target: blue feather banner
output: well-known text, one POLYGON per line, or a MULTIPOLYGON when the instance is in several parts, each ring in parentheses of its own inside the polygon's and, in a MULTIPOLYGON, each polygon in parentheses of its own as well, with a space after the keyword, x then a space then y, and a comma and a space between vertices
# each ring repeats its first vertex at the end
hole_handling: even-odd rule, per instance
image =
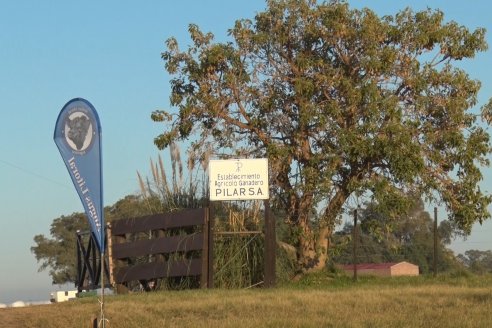
POLYGON ((104 254, 105 242, 105 226, 103 208, 102 160, 101 151, 101 128, 98 115, 91 103, 84 99, 80 98, 76 98, 69 101, 61 110, 56 123, 54 134, 54 140, 64 161, 76 190, 82 203, 90 225, 91 231, 96 241, 99 250, 104 254))

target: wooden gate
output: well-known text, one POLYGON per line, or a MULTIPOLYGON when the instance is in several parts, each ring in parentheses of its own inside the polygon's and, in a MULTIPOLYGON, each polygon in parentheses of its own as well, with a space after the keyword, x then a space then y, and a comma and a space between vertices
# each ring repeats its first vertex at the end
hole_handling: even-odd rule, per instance
POLYGON ((213 243, 208 208, 191 209, 173 213, 158 214, 137 218, 117 220, 108 225, 108 242, 109 272, 111 284, 116 285, 118 291, 124 291, 130 282, 137 281, 147 290, 152 289, 151 283, 158 279, 173 277, 200 276, 200 284, 201 288, 212 287, 213 276, 212 263, 212 247, 213 243))

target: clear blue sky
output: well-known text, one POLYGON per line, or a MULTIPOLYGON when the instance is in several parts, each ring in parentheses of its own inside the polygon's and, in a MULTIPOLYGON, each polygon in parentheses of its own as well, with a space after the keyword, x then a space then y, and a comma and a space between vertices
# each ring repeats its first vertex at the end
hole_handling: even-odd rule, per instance
MULTIPOLYGON (((263 0, 243 0, 120 1, 54 1, 19 0, 2 2, 0 13, 0 109, 2 125, 0 135, 0 303, 10 303, 16 300, 48 300, 50 290, 56 290, 46 272, 37 273, 38 264, 30 251, 35 234, 49 235, 50 225, 54 218, 83 210, 80 202, 52 138, 56 118, 63 105, 74 97, 86 97, 96 108, 100 116, 103 132, 104 194, 106 206, 126 195, 137 192, 136 170, 147 174, 149 158, 157 156, 158 151, 153 144, 153 138, 160 132, 161 126, 149 120, 152 110, 169 108, 169 79, 160 56, 165 49, 165 39, 175 36, 183 48, 189 43, 187 29, 189 23, 196 23, 205 31, 212 31, 219 40, 226 40, 226 32, 238 18, 251 18, 266 7, 263 0)), ((492 47, 492 21, 490 15, 492 4, 487 0, 470 2, 456 1, 349 1, 353 7, 368 6, 380 14, 393 14, 407 6, 417 9, 440 8, 447 17, 471 28, 484 27, 491 32, 486 37, 492 47)), ((489 50, 472 61, 461 63, 471 76, 482 81, 481 105, 492 95, 492 57, 489 50)), ((472 235, 466 242, 456 241, 452 247, 459 253, 467 249, 492 249, 492 223, 474 228, 472 235)), ((492 169, 485 169, 484 190, 491 190, 492 169)))

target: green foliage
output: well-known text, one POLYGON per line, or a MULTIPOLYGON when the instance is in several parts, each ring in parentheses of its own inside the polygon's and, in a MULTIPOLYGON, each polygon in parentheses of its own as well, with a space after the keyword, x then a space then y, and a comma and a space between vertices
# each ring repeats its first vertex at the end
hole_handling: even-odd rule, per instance
MULTIPOLYGON (((345 1, 268 0, 266 11, 258 13, 254 20, 238 20, 229 31, 232 40, 224 43, 215 42, 213 33, 204 33, 195 25, 190 25, 191 46, 182 52, 175 38, 168 39, 167 50, 161 54, 167 70, 171 76, 171 104, 178 112, 157 111, 151 118, 167 124, 164 132, 155 138, 155 144, 162 149, 179 140, 193 137, 193 156, 204 158, 203 154, 219 157, 269 157, 275 204, 286 213, 286 221, 301 232, 297 244, 300 263, 306 267, 317 261, 323 268, 323 249, 346 202, 353 195, 369 195, 395 218, 406 212, 409 202, 405 198, 409 191, 445 205, 452 223, 468 235, 474 222, 481 222, 490 217, 487 207, 492 199, 481 191, 478 185, 482 178, 480 167, 488 164, 491 150, 488 133, 470 109, 476 105, 480 83, 453 64, 457 61, 470 59, 487 48, 484 29, 469 30, 453 21, 445 22, 442 11, 429 9, 419 12, 407 9, 392 16, 380 17, 370 9, 351 9, 345 1), (312 214, 317 208, 319 221, 313 225, 312 214)), ((482 108, 484 118, 489 119, 490 103, 482 108)))
MULTIPOLYGON (((85 214, 81 213, 74 213, 67 216, 62 216, 53 220, 50 230, 50 236, 38 235, 34 237, 35 246, 31 246, 31 251, 40 265, 39 271, 48 270, 53 282, 51 283, 60 285, 69 282, 75 282, 77 278, 76 231, 89 231, 87 219, 85 214)), ((136 196, 127 196, 111 206, 105 207, 105 217, 107 222, 117 219, 141 216, 149 213, 148 203, 136 196)))
POLYGON ((468 269, 474 273, 479 274, 492 273, 492 250, 483 251, 477 250, 468 250, 463 254, 459 254, 458 258, 468 269))
POLYGON ((49 275, 51 276, 53 284, 62 284, 76 281, 77 276, 76 269, 76 232, 80 230, 87 230, 87 224, 86 217, 80 213, 73 213, 72 215, 59 217, 54 220, 51 226, 50 233, 52 238, 48 238, 43 235, 35 235, 34 240, 36 246, 31 247, 31 251, 35 256, 37 261, 41 263, 39 271, 49 269, 49 275))

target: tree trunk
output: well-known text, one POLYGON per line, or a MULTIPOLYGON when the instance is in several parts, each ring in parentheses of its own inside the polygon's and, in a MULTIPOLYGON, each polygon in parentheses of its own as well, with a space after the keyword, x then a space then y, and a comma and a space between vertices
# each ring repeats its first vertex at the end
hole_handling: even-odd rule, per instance
POLYGON ((318 262, 316 254, 315 236, 306 216, 306 218, 303 217, 299 222, 299 228, 300 232, 298 250, 298 261, 301 268, 303 272, 311 271, 314 268, 318 266, 318 262))
POLYGON ((309 223, 309 218, 305 211, 300 208, 300 215, 298 223, 300 232, 298 252, 299 263, 303 272, 314 272, 323 270, 326 266, 328 259, 329 240, 334 230, 336 218, 340 212, 349 194, 346 190, 339 190, 335 195, 328 205, 321 220, 317 234, 309 223))
POLYGON ((299 255, 299 263, 303 272, 315 272, 323 270, 326 266, 328 259, 329 239, 333 230, 333 227, 326 226, 320 229, 317 234, 313 230, 309 225, 303 225, 301 228, 302 234, 299 240, 300 242, 298 251, 299 255))
POLYGON ((326 227, 321 228, 318 234, 316 244, 318 252, 318 266, 315 268, 317 272, 318 271, 324 269, 329 258, 328 257, 329 242, 331 235, 333 231, 333 227, 329 226, 324 226, 326 227))

